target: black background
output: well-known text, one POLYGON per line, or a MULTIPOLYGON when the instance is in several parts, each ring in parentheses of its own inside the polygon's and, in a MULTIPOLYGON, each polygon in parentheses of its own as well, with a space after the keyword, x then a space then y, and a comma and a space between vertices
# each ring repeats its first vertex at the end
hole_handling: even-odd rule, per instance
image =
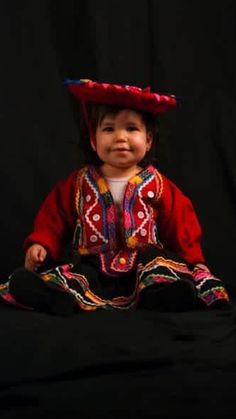
MULTIPOLYGON (((0 0, 0 72, 1 206, 0 217, 1 245, 1 280, 5 281, 9 273, 23 262, 22 242, 31 229, 36 210, 56 181, 65 177, 77 166, 79 155, 79 137, 70 98, 63 84, 64 77, 85 78, 151 87, 156 91, 176 94, 181 100, 181 105, 161 118, 161 143, 159 151, 160 169, 173 180, 191 197, 204 230, 203 245, 208 262, 213 271, 222 278, 235 298, 235 249, 236 230, 235 207, 236 172, 235 162, 236 112, 235 102, 236 78, 235 50, 236 22, 234 1, 194 1, 188 0, 112 1, 0 0)), ((183 313, 162 313, 139 310, 124 312, 99 311, 92 313, 77 313, 67 318, 19 309, 6 304, 0 304, 0 416, 5 419, 70 417, 89 418, 227 419, 235 417, 236 349, 235 299, 232 310, 199 310, 183 313)))
POLYGON ((180 106, 161 118, 161 143, 159 151, 159 168, 181 188, 192 200, 203 228, 203 247, 210 268, 225 281, 226 286, 234 293, 236 289, 234 276, 236 227, 235 208, 236 167, 235 162, 236 115, 235 98, 236 81, 235 48, 235 9, 233 1, 216 2, 155 0, 125 1, 38 1, 16 1, 2 0, 0 4, 1 56, 0 98, 1 178, 1 210, 0 214, 1 248, 1 280, 5 281, 9 273, 23 263, 22 243, 26 235, 30 232, 35 214, 40 204, 55 183, 69 174, 77 166, 79 136, 69 97, 63 82, 64 78, 90 78, 95 80, 147 86, 158 92, 176 94, 180 99, 180 106))

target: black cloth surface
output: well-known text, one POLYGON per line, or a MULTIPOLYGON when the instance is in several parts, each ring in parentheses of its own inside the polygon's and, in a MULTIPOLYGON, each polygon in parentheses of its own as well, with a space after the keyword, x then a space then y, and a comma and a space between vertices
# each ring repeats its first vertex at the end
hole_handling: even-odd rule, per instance
POLYGON ((155 313, 144 310, 123 312, 101 311, 90 313, 79 313, 66 318, 16 309, 1 303, 0 312, 1 370, 0 375, 0 418, 54 418, 60 414, 67 417, 92 418, 153 418, 167 419, 176 418, 227 418, 234 417, 236 413, 235 395, 236 387, 236 323, 235 302, 232 308, 225 310, 202 310, 180 313, 155 313))

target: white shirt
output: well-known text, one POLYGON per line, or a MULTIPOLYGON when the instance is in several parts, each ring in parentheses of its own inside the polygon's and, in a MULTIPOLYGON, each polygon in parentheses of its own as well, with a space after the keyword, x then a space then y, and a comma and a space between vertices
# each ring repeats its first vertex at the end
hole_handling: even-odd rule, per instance
POLYGON ((117 178, 112 178, 106 177, 107 182, 115 204, 119 212, 122 210, 122 205, 125 191, 128 181, 129 177, 117 178))

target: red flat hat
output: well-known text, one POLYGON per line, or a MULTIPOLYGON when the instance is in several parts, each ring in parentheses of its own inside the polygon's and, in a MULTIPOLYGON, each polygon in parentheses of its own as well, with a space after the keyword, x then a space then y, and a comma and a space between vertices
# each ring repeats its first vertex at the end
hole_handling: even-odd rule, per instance
POLYGON ((127 108, 134 109, 155 114, 163 113, 176 106, 176 97, 173 95, 162 95, 152 92, 149 87, 142 89, 136 86, 120 85, 108 83, 99 83, 94 81, 81 79, 82 80, 66 80, 65 82, 68 86, 69 90, 76 99, 84 103, 90 102, 102 104, 115 105, 127 108))

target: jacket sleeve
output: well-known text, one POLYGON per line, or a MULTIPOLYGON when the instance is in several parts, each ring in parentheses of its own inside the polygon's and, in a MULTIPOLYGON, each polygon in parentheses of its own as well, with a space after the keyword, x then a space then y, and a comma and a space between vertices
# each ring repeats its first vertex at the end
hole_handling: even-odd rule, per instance
POLYGON ((201 244, 202 231, 192 203, 189 198, 185 196, 177 186, 163 175, 163 191, 158 202, 158 227, 162 244, 167 249, 174 252, 190 264, 205 263, 205 259, 203 255, 201 244))
POLYGON ((48 251, 50 257, 54 260, 58 260, 62 254, 65 247, 72 239, 76 222, 76 207, 75 203, 77 171, 74 171, 67 179, 60 182, 54 187, 40 207, 35 219, 33 230, 29 236, 25 239, 24 246, 25 251, 30 246, 35 243, 40 244, 48 251))

